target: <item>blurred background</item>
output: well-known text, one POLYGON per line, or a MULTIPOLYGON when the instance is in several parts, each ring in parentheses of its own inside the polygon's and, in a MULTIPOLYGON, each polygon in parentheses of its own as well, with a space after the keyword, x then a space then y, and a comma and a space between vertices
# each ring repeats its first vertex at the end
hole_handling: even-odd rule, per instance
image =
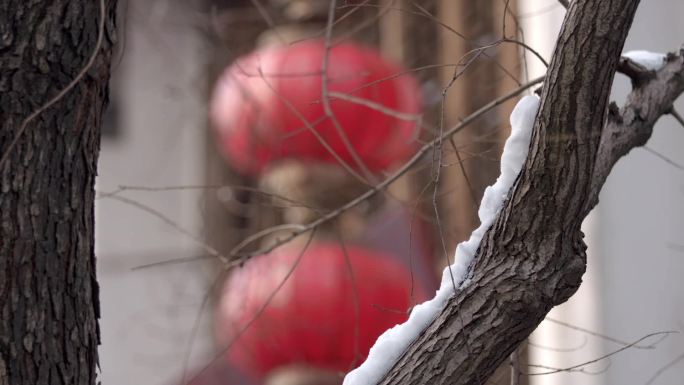
MULTIPOLYGON (((113 62, 110 101, 103 133, 98 177, 97 232, 98 273, 102 299, 101 381, 106 384, 181 384, 193 379, 206 384, 339 384, 342 365, 357 366, 380 329, 402 321, 412 305, 432 296, 447 260, 478 224, 477 207, 484 188, 497 178, 500 149, 509 131, 508 116, 517 99, 505 102, 437 145, 380 193, 310 233, 228 272, 244 255, 263 254, 308 223, 340 207, 395 173, 415 152, 483 106, 545 72, 537 53, 548 62, 565 10, 556 0, 358 0, 336 1, 330 26, 330 0, 121 0, 119 11, 119 45, 113 62), (321 149, 288 153, 287 141, 309 133, 307 123, 335 136, 334 118, 314 119, 326 109, 318 91, 326 80, 329 91, 364 97, 351 100, 339 95, 329 104, 362 160, 358 163, 343 141, 330 142, 347 164, 346 168, 321 149), (301 330, 337 324, 345 327, 284 343, 273 330, 294 336, 301 330), (286 320, 306 315, 311 306, 310 324, 293 326, 286 320), (328 79, 321 81, 323 56, 328 56, 328 79), (283 100, 290 100, 305 117, 297 117, 283 100), (269 62, 286 72, 268 73, 269 62), (364 150, 359 145, 374 140, 379 144, 364 150), (390 140, 399 132, 406 135, 400 143, 390 140), (387 164, 375 164, 373 159, 393 159, 387 164), (245 57, 256 50, 256 64, 245 57), (348 347, 339 341, 357 341, 348 347)), ((522 384, 679 384, 684 376, 684 336, 645 339, 636 346, 571 371, 543 375, 550 368, 564 368, 595 360, 654 332, 684 330, 684 162, 684 129, 670 115, 662 117, 646 148, 635 150, 617 164, 601 195, 601 202, 586 222, 589 264, 581 290, 567 303, 554 309, 518 354, 522 384)), ((652 0, 641 4, 624 50, 674 51, 682 44, 684 3, 676 0, 652 0)), ((629 90, 629 80, 617 75, 613 95, 619 105, 629 90)), ((503 365, 490 383, 511 383, 509 365, 503 365)), ((674 106, 684 112, 684 99, 674 106)))

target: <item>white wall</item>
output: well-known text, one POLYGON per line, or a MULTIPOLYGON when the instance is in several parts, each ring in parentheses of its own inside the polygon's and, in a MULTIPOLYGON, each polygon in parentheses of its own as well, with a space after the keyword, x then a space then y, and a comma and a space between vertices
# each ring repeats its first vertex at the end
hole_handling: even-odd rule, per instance
MULTIPOLYGON (((601 202, 585 223, 584 229, 588 234, 588 270, 581 289, 571 300, 555 309, 550 316, 630 343, 652 332, 684 329, 684 281, 680 278, 684 272, 684 247, 673 246, 684 244, 684 172, 642 149, 636 149, 617 164, 600 197, 601 202)), ((663 367, 684 352, 684 338, 673 334, 652 350, 631 349, 584 369, 599 374, 566 373, 535 377, 533 384, 645 384, 663 367)), ((678 0, 653 0, 642 2, 624 49, 645 49, 664 52, 678 48, 684 41, 684 24, 680 22, 684 11, 684 3, 678 0)), ((561 352, 531 347, 531 363, 559 367, 565 367, 590 360, 620 348, 620 345, 560 326, 545 321, 530 339, 535 343, 571 350, 561 352)), ((533 13, 537 10, 554 9, 524 20, 528 42, 541 50, 545 57, 549 57, 563 14, 562 8, 553 5, 557 0, 528 0, 521 3, 521 14, 533 13)), ((669 115, 661 119, 648 146, 684 165, 684 130, 669 115)), ((652 384, 680 384, 684 375, 684 361, 680 361, 658 377, 652 384)), ((629 82, 618 75, 613 97, 620 103, 629 89, 629 82)), ((680 98, 676 105, 679 110, 684 110, 684 99, 680 98)), ((537 74, 544 70, 537 65, 531 69, 537 74)))
MULTIPOLYGON (((616 165, 600 197, 601 203, 598 209, 601 220, 599 251, 604 272, 600 284, 605 311, 602 320, 602 329, 607 333, 626 340, 635 340, 651 332, 671 330, 684 331, 684 248, 677 249, 673 244, 684 245, 684 172, 642 149, 635 149, 616 165)), ((684 3, 680 0, 652 0, 642 1, 624 50, 645 49, 661 52, 677 50, 684 42, 684 3)), ((662 367, 684 353, 684 335, 672 335, 653 350, 631 350, 613 358, 611 368, 605 375, 607 384, 645 383, 662 367)), ((657 124, 653 136, 646 146, 684 165, 684 128, 670 116, 664 116, 657 124)), ((681 384, 684 377, 684 361, 680 361, 660 376, 652 384, 681 384)), ((622 100, 629 89, 629 82, 621 76, 614 89, 615 99, 622 100)), ((675 106, 680 112, 684 110, 684 98, 680 97, 675 106)))
MULTIPOLYGON (((103 138, 97 185, 98 192, 112 191, 120 185, 162 186, 201 184, 203 179, 204 107, 200 105, 203 85, 202 66, 203 61, 201 41, 196 29, 190 23, 194 20, 192 11, 174 1, 131 1, 127 1, 127 17, 121 17, 119 25, 127 33, 120 43, 124 48, 123 58, 114 60, 114 81, 121 92, 119 121, 121 134, 118 138, 103 138)), ((96 211, 96 248, 101 295, 102 313, 101 325, 103 341, 100 349, 103 384, 169 384, 183 366, 189 336, 210 276, 198 263, 131 271, 133 267, 166 259, 198 255, 201 251, 191 240, 151 214, 135 207, 111 199, 99 199, 96 211)), ((200 190, 155 192, 126 192, 121 195, 161 212, 177 224, 195 234, 200 234, 200 190)), ((207 348, 206 333, 208 329, 205 325, 201 330, 194 351, 198 357, 207 348)))

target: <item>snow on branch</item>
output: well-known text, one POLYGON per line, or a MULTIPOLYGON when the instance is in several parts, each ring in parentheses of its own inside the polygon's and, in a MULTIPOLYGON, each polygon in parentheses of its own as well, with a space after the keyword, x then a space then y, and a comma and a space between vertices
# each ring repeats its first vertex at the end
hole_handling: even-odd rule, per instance
POLYGON ((643 67, 648 70, 655 71, 659 70, 665 63, 666 55, 661 53, 656 53, 648 51, 642 50, 635 50, 624 53, 622 56, 627 58, 643 67))
MULTIPOLYGON (((651 136, 655 124, 662 115, 674 112, 672 108, 674 102, 684 91, 684 44, 677 53, 670 53, 662 56, 663 62, 654 75, 651 69, 645 69, 653 76, 645 77, 637 73, 627 73, 633 81, 634 88, 628 96, 624 106, 620 108, 613 104, 609 110, 608 119, 602 133, 592 184, 591 203, 596 204, 598 197, 598 193, 615 163, 633 148, 644 145, 651 136), (634 82, 635 78, 642 79, 638 82, 634 82)), ((644 64, 641 58, 637 57, 637 64, 644 64)), ((633 59, 634 55, 624 55, 633 59)), ((647 55, 652 59, 656 57, 647 55)))
POLYGON ((434 298, 414 307, 407 321, 388 330, 380 336, 370 351, 365 363, 345 376, 344 385, 367 385, 376 384, 394 364, 398 358, 417 337, 436 317, 443 309, 449 299, 457 289, 469 284, 464 279, 484 235, 496 218, 508 197, 509 191, 518 176, 527 157, 534 120, 539 106, 539 98, 535 96, 525 96, 517 104, 510 116, 511 134, 504 146, 501 162, 501 173, 495 183, 486 188, 478 213, 481 224, 471 235, 470 239, 459 244, 456 249, 455 262, 444 269, 441 285, 434 298))
MULTIPOLYGON (((469 284, 460 286, 440 313, 399 358, 382 380, 381 384, 424 385, 481 385, 536 327, 553 307, 567 300, 579 288, 586 266, 586 246, 582 240, 581 223, 588 212, 600 154, 611 86, 619 63, 623 45, 638 5, 639 0, 573 1, 565 17, 541 93, 541 100, 534 124, 529 154, 505 204, 484 236, 468 273, 469 284)), ((653 75, 655 81, 661 81, 672 64, 668 63, 653 75)))

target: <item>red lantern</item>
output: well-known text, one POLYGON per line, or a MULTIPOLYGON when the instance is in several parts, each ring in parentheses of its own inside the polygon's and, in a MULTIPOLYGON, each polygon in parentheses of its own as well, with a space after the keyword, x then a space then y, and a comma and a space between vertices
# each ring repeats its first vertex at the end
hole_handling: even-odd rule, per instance
MULTIPOLYGON (((351 167, 360 169, 331 119, 326 115, 322 101, 322 75, 325 47, 323 41, 308 41, 286 46, 264 48, 238 60, 219 78, 210 107, 210 117, 219 137, 221 148, 234 167, 244 173, 257 175, 272 162, 286 158, 294 158, 306 161, 338 162, 312 132, 316 131, 335 153, 351 167)), ((411 155, 415 147, 418 122, 410 116, 417 117, 420 110, 420 92, 416 80, 408 74, 400 75, 404 70, 385 60, 374 50, 350 43, 343 43, 331 47, 328 55, 327 81, 329 93, 344 93, 348 98, 329 96, 331 110, 354 151, 371 172, 379 172, 411 155)))
MULTIPOLYGON (((304 365, 332 371, 346 372, 362 362, 378 336, 387 329, 406 320, 411 301, 412 278, 408 269, 391 256, 359 247, 347 246, 348 263, 341 245, 335 243, 313 243, 301 256, 298 247, 288 246, 252 259, 229 279, 220 302, 217 322, 219 339, 223 345, 232 343, 226 354, 232 365, 260 380, 273 369, 288 365, 304 365), (349 271, 349 264, 353 272, 353 278, 349 271)), ((415 288, 415 301, 426 300, 425 292, 417 282, 415 288)))

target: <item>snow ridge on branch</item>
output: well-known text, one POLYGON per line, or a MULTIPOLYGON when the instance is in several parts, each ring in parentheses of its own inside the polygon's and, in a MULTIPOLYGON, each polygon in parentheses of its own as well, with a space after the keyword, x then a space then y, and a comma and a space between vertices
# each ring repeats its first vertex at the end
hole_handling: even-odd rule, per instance
POLYGON ((388 371, 406 349, 429 324, 433 321, 446 305, 447 301, 456 291, 456 286, 462 287, 468 284, 464 279, 483 237, 492 225, 508 197, 509 192, 520 172, 527 157, 535 117, 539 107, 539 99, 536 95, 522 97, 510 115, 511 134, 505 143, 501 160, 501 173, 494 184, 486 188, 478 213, 481 224, 471 235, 470 239, 459 244, 456 249, 455 262, 444 270, 440 288, 433 299, 415 306, 406 322, 390 329, 381 335, 371 349, 365 363, 346 375, 343 385, 367 385, 376 384, 388 371))
POLYGON ((640 59, 645 55, 622 55, 633 63, 621 62, 618 70, 632 79, 633 89, 628 96, 623 107, 619 108, 613 103, 609 109, 608 118, 602 133, 592 183, 592 189, 590 198, 591 209, 598 201, 598 194, 612 168, 618 160, 632 149, 646 144, 652 133, 654 125, 661 116, 669 113, 677 115, 672 106, 674 102, 684 91, 684 44, 677 53, 661 54, 649 54, 647 63, 640 59), (656 55, 662 55, 662 62, 655 72, 648 64, 655 64, 652 59, 657 59, 656 55))

